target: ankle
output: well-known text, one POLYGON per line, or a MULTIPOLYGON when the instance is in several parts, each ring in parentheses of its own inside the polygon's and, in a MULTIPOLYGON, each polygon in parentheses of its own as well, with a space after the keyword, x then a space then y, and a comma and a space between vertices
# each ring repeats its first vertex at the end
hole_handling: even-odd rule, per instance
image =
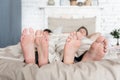
POLYGON ((30 64, 30 63, 35 64, 35 59, 25 59, 25 63, 30 64))
POLYGON ((93 59, 90 54, 89 52, 86 52, 82 59, 82 61, 92 61, 93 59))
POLYGON ((74 58, 70 58, 68 55, 68 57, 64 57, 63 62, 66 64, 73 64, 74 62, 74 58))
POLYGON ((44 65, 48 64, 48 61, 41 61, 43 62, 39 62, 39 65, 40 67, 44 65))

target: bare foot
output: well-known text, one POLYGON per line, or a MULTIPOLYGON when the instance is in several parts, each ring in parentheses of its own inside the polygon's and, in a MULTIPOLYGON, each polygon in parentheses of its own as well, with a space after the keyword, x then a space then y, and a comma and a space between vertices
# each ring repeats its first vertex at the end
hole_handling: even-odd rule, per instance
POLYGON ((43 31, 37 30, 35 36, 36 34, 36 37, 35 42, 37 47, 38 53, 38 60, 39 66, 40 66, 44 65, 48 63, 48 36, 43 33, 43 31))
POLYGON ((74 57, 76 52, 79 48, 81 43, 81 40, 82 36, 80 32, 76 32, 78 33, 74 32, 69 35, 71 36, 68 36, 68 37, 65 44, 64 49, 64 63, 69 64, 75 63, 74 62, 74 57))
POLYGON ((98 38, 95 42, 94 41, 90 48, 86 53, 83 58, 82 61, 88 61, 89 60, 98 61, 102 59, 107 51, 107 44, 108 46, 107 41, 104 37, 101 36, 99 37, 98 38))
POLYGON ((21 40, 21 45, 23 53, 25 60, 26 63, 35 63, 35 55, 34 42, 34 32, 32 28, 28 28, 30 29, 24 29, 22 33, 21 40))

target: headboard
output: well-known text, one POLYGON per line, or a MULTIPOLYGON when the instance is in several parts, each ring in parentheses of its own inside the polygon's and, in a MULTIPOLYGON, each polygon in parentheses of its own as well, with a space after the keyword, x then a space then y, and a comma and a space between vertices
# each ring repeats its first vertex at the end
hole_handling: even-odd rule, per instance
POLYGON ((46 9, 46 26, 53 31, 57 29, 61 29, 63 33, 64 32, 67 32, 76 31, 79 27, 84 26, 88 29, 89 33, 90 34, 96 32, 97 32, 97 27, 99 27, 100 21, 99 16, 100 18, 99 10, 95 8, 85 7, 61 7, 63 8, 59 7, 58 8, 52 7, 50 7, 46 9))
POLYGON ((82 18, 76 19, 71 19, 57 18, 50 18, 49 16, 48 21, 48 28, 50 28, 52 30, 61 29, 62 27, 62 32, 69 32, 76 31, 79 27, 84 26, 87 28, 89 32, 87 33, 90 33, 95 32, 95 28, 96 24, 95 26, 96 21, 96 17, 90 18, 84 18, 80 19, 82 18))

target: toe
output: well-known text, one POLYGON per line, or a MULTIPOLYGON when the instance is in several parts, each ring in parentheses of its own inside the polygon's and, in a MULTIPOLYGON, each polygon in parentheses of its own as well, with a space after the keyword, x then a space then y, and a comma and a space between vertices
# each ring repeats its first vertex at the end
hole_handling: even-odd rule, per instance
POLYGON ((40 33, 38 29, 35 34, 36 35, 40 35, 40 33))
POLYGON ((66 42, 70 42, 71 38, 69 36, 66 40, 66 42))
POLYGON ((73 39, 77 39, 76 34, 76 32, 71 32, 70 34, 70 38, 73 39))
POLYGON ((73 39, 77 39, 77 33, 75 32, 73 32, 73 39))
POLYGON ((79 32, 77 32, 77 39, 80 40, 83 38, 82 34, 79 32))
POLYGON ((105 39, 103 42, 105 47, 106 49, 108 45, 108 41, 105 39))
POLYGON ((35 34, 36 37, 42 37, 43 34, 41 30, 37 30, 35 34))
POLYGON ((23 29, 22 35, 26 35, 28 32, 27 28, 23 29))
POLYGON ((29 32, 32 34, 34 34, 34 30, 31 28, 29 28, 29 32))
POLYGON ((68 37, 71 39, 73 39, 73 33, 72 31, 68 37))
POLYGON ((20 39, 21 43, 22 42, 24 38, 23 34, 20 39))

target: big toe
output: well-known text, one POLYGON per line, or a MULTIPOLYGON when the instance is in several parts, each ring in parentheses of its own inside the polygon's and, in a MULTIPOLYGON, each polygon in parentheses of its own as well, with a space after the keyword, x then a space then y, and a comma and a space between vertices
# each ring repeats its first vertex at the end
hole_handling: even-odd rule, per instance
POLYGON ((35 35, 41 37, 39 36, 43 35, 43 31, 39 30, 37 30, 35 34, 35 35))
POLYGON ((22 35, 27 35, 28 33, 28 29, 26 28, 24 29, 23 30, 22 35))
POLYGON ((80 32, 77 32, 77 39, 80 40, 84 37, 83 36, 80 32))
POLYGON ((34 34, 34 30, 31 28, 29 28, 29 32, 30 34, 34 34))

